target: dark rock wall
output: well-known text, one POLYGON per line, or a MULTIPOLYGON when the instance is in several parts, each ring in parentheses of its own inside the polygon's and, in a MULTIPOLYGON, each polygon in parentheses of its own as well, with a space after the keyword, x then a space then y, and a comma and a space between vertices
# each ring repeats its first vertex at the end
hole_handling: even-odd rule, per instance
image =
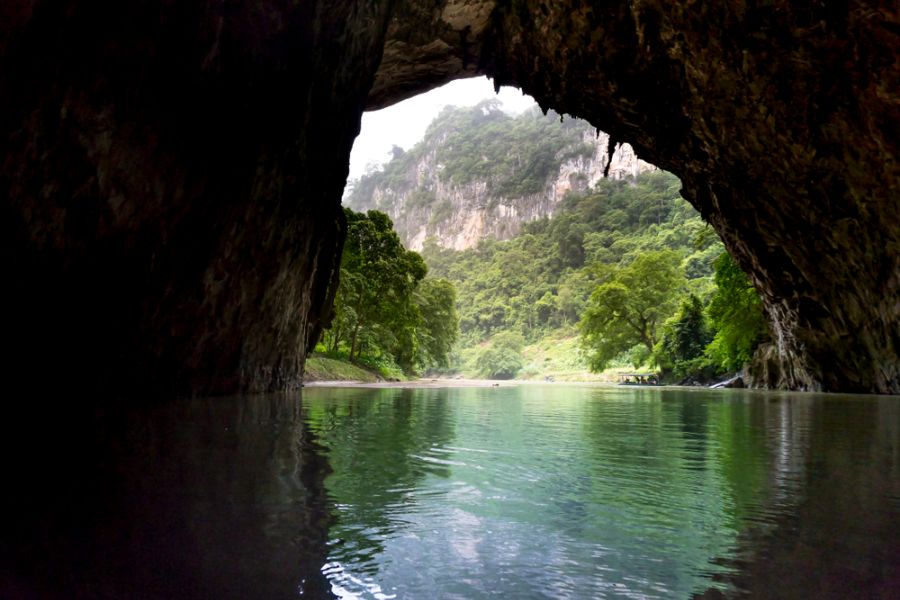
MULTIPOLYGON (((547 108, 585 118, 618 141, 631 142, 640 157, 681 176, 685 195, 713 225, 762 294, 775 342, 762 350, 751 374, 756 387, 900 393, 900 92, 900 9, 880 2, 674 2, 647 0, 627 2, 512 0, 497 3, 491 25, 471 47, 479 47, 478 69, 502 84, 518 85, 547 108)), ((400 63, 384 62, 376 82, 402 79, 400 63)), ((385 104, 385 95, 377 83, 375 103, 385 104)))
POLYGON ((347 159, 382 47, 389 3, 346 2, 232 1, 143 2, 37 2, 3 16, 0 44, 0 196, 3 200, 2 262, 7 299, 13 307, 3 313, 3 327, 15 358, 7 367, 27 388, 61 381, 77 390, 111 394, 200 394, 288 388, 299 385, 307 348, 317 337, 343 230, 339 202, 347 172, 347 159))
POLYGON ((363 106, 381 107, 445 81, 482 72, 534 95, 543 106, 581 117, 635 147, 639 156, 683 177, 685 195, 711 221, 764 296, 776 343, 761 358, 755 384, 807 389, 900 393, 900 64, 900 16, 896 7, 876 2, 584 2, 577 0, 463 0, 386 2, 186 1, 33 1, 0 8, 0 195, 2 199, 2 257, 9 308, 1 317, 14 358, 6 367, 21 381, 37 386, 52 378, 86 389, 109 393, 199 393, 288 388, 299 383, 307 348, 327 318, 329 285, 342 237, 338 204, 363 106))
POLYGON ((683 177, 685 195, 715 227, 762 293, 775 341, 775 361, 756 385, 800 389, 900 393, 900 111, 900 12, 879 2, 681 2, 550 2, 514 1, 499 11, 483 67, 503 83, 519 84, 544 105, 582 117, 634 146, 641 157, 683 177))

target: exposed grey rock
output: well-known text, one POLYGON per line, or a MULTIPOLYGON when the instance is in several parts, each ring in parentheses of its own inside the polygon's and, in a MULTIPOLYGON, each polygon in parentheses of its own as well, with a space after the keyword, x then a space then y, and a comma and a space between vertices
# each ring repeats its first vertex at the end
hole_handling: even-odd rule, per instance
POLYGON ((724 381, 719 382, 710 386, 710 389, 742 388, 746 387, 743 377, 740 375, 736 375, 724 381))
POLYGON ((778 1, 761 5, 725 2, 703 4, 665 1, 617 2, 595 6, 583 2, 512 1, 496 8, 492 29, 486 30, 480 65, 499 84, 518 85, 545 107, 586 119, 617 140, 629 142, 640 157, 681 177, 686 198, 709 220, 761 293, 775 339, 773 359, 779 366, 775 385, 793 389, 900 393, 900 95, 900 13, 877 2, 855 0, 839 6, 778 1))
POLYGON ((591 130, 572 130, 570 144, 558 152, 559 167, 549 174, 540 190, 526 195, 511 195, 495 188, 492 178, 476 178, 465 183, 456 183, 443 177, 438 152, 445 139, 441 136, 421 141, 422 155, 417 161, 411 161, 401 181, 393 185, 379 185, 363 188, 363 193, 353 190, 344 203, 355 211, 378 210, 389 214, 405 247, 419 251, 429 237, 442 247, 462 250, 476 246, 480 240, 487 238, 503 240, 516 236, 524 223, 552 216, 568 192, 582 192, 605 178, 622 179, 655 170, 654 166, 639 159, 627 143, 615 148, 612 158, 608 157, 609 135, 591 130), (590 155, 564 156, 576 145, 594 150, 590 155), (423 204, 416 202, 416 194, 426 193, 433 201, 423 204))

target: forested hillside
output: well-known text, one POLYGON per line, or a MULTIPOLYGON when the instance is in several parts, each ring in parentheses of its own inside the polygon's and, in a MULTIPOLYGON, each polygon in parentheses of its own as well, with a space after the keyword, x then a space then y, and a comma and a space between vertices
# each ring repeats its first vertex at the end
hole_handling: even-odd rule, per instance
POLYGON ((461 252, 442 248, 428 240, 422 253, 432 275, 449 279, 457 289, 461 336, 455 363, 462 371, 496 377, 551 375, 562 370, 601 370, 610 366, 659 366, 672 378, 709 375, 739 368, 765 332, 755 291, 729 259, 716 235, 679 193, 679 180, 669 173, 657 172, 626 180, 602 180, 587 191, 567 194, 555 216, 524 225, 522 233, 509 241, 483 239, 476 247, 461 252))
POLYGON ((503 112, 495 101, 485 101, 473 108, 445 108, 429 127, 423 140, 407 152, 396 147, 391 162, 351 183, 345 199, 351 231, 342 271, 335 323, 325 337, 328 352, 410 374, 436 368, 472 376, 497 377, 584 377, 611 367, 647 368, 661 371, 667 380, 703 379, 740 368, 766 334, 757 294, 727 255, 716 234, 681 196, 679 179, 639 161, 628 146, 615 152, 606 177, 608 137, 581 121, 533 110, 514 118, 503 112), (393 254, 360 262, 359 227, 380 229, 393 254), (456 332, 435 329, 439 320, 423 299, 445 306, 455 292, 460 335, 453 352, 447 352, 456 332), (387 275, 408 271, 405 291, 373 291, 387 275), (417 254, 394 247, 399 243, 421 252, 432 279, 424 279, 417 254), (405 304, 388 307, 392 298, 406 295, 405 304), (429 346, 428 339, 442 339, 442 344, 429 346), (387 232, 392 221, 397 233, 387 232))
POLYGON ((379 210, 391 216, 401 240, 408 248, 420 250, 429 237, 442 247, 461 249, 472 247, 484 238, 507 239, 519 233, 523 224, 555 214, 567 193, 585 192, 603 178, 606 167, 610 178, 627 178, 654 167, 638 160, 629 146, 620 146, 608 162, 608 136, 597 131, 584 121, 561 117, 557 113, 542 114, 536 107, 517 117, 505 114, 495 100, 486 100, 474 107, 463 108, 447 107, 431 123, 423 140, 407 152, 395 146, 393 159, 382 168, 349 183, 343 204, 356 211, 379 210))

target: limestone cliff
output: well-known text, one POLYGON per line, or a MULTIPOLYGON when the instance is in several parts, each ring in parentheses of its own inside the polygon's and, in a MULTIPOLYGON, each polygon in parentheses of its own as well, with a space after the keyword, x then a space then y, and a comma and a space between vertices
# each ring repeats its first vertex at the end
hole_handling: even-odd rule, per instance
POLYGON ((508 239, 518 233, 523 223, 553 215, 559 203, 569 191, 584 191, 605 177, 620 179, 654 169, 652 165, 638 159, 630 146, 624 144, 615 149, 612 160, 608 160, 609 136, 597 131, 585 121, 571 120, 562 124, 558 114, 543 115, 536 108, 516 118, 505 115, 495 103, 487 101, 474 108, 448 109, 432 122, 424 139, 407 153, 395 148, 395 156, 381 171, 368 174, 350 183, 344 204, 357 211, 377 209, 390 215, 401 238, 408 248, 421 250, 426 239, 431 238, 440 246, 461 250, 474 246, 482 238, 508 239))

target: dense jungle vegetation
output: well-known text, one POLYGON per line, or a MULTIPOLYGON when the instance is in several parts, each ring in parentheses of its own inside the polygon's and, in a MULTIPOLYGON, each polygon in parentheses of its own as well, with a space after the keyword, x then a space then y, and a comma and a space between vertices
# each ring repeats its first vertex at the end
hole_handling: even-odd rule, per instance
MULTIPOLYGON (((441 237, 427 238, 420 254, 404 250, 387 214, 366 208, 385 210, 413 227, 446 222, 453 212, 471 209, 458 198, 440 197, 450 184, 478 183, 478 208, 521 202, 551 188, 564 162, 577 157, 592 158, 596 149, 587 122, 529 111, 515 118, 505 114, 494 100, 469 108, 446 107, 431 123, 423 140, 408 151, 396 148, 389 163, 349 183, 345 209, 349 225, 332 328, 327 331, 318 350, 397 376, 436 372, 495 378, 584 377, 588 371, 600 372, 611 367, 660 371, 666 381, 703 380, 740 369, 767 334, 757 293, 726 253, 716 234, 680 195, 680 180, 661 170, 622 179, 601 179, 593 188, 580 185, 553 208, 553 216, 521 224, 519 235, 503 242, 487 237, 466 251, 443 248, 441 237)), ((438 224, 427 235, 447 235, 438 224)))
POLYGON ((420 255, 403 247, 390 219, 386 214, 376 211, 363 214, 344 208, 348 229, 340 267, 340 282, 335 296, 333 320, 317 348, 319 352, 365 365, 389 378, 415 374, 430 368, 447 368, 449 352, 457 338, 458 327, 455 290, 451 283, 443 279, 427 277, 428 268, 420 255))
POLYGON ((433 275, 448 279, 456 286, 461 335, 455 358, 457 368, 489 377, 545 376, 541 364, 527 364, 522 348, 549 340, 563 351, 567 337, 579 336, 575 361, 581 361, 595 371, 618 366, 660 368, 668 380, 703 379, 740 368, 766 334, 758 297, 746 277, 729 258, 715 233, 679 194, 679 179, 665 172, 647 173, 634 180, 604 180, 587 193, 569 194, 555 216, 524 225, 524 233, 508 241, 483 240, 476 248, 460 252, 441 248, 431 240, 422 253, 433 275))
POLYGON ((412 375, 428 371, 455 372, 494 378, 553 376, 553 366, 526 360, 525 347, 544 344, 549 353, 567 353, 575 371, 580 364, 598 372, 610 367, 658 368, 666 380, 705 379, 741 368, 766 333, 757 293, 727 254, 716 235, 679 193, 679 179, 668 173, 658 172, 641 175, 635 180, 604 180, 589 192, 568 195, 555 216, 526 224, 522 234, 506 242, 486 239, 473 249, 458 251, 443 249, 430 239, 421 255, 403 248, 388 216, 375 210, 364 214, 345 209, 349 230, 341 267, 341 283, 336 296, 334 321, 318 350, 377 368, 385 375, 412 375))

